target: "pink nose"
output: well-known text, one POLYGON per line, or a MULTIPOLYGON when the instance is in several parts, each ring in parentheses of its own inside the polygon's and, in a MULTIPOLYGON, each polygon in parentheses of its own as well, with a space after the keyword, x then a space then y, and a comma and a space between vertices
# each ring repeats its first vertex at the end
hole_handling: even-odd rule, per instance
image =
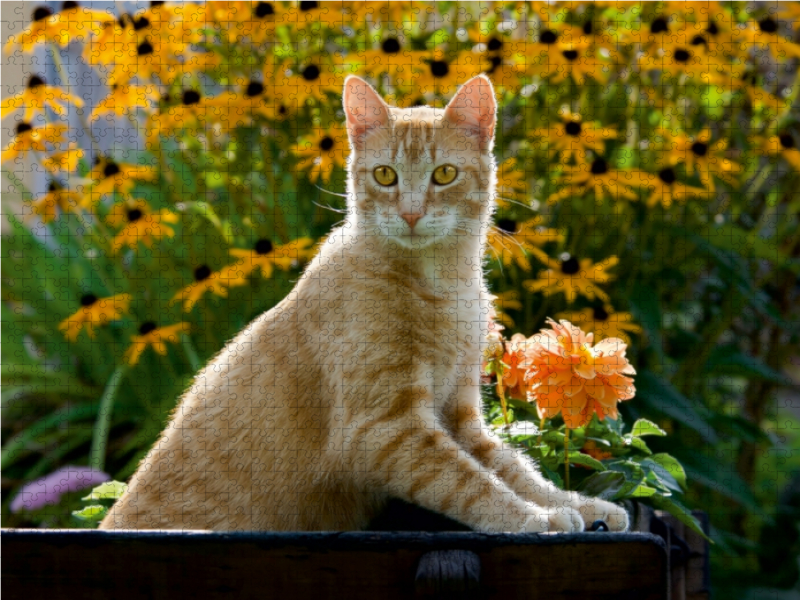
POLYGON ((423 216, 423 214, 411 213, 403 214, 401 216, 409 225, 412 230, 415 225, 423 216))

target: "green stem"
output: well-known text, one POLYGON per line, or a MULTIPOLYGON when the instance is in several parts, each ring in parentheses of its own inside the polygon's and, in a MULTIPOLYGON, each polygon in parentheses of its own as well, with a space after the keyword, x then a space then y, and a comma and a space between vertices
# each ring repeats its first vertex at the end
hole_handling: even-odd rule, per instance
POLYGON ((182 346, 186 355, 194 372, 197 372, 200 368, 201 362, 188 334, 181 335, 182 346))
POLYGON ((569 457, 569 434, 570 428, 565 426, 564 449, 565 478, 564 480, 565 484, 565 489, 569 492, 570 486, 569 457))
POLYGON ((105 459, 107 448, 108 437, 110 429, 111 415, 116 394, 126 372, 127 365, 120 365, 114 372, 105 389, 100 404, 99 413, 94 426, 92 440, 90 456, 90 466, 97 470, 102 471, 105 466, 105 459))

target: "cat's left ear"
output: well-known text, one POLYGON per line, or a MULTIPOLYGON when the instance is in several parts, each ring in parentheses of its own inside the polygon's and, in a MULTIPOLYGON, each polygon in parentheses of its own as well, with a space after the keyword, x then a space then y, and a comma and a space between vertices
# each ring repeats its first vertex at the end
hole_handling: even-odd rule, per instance
POLYGON ((493 88, 489 79, 484 75, 478 75, 467 82, 461 87, 446 107, 444 115, 446 120, 460 128, 464 129, 468 134, 476 136, 481 152, 488 152, 492 149, 496 119, 497 104, 493 88))

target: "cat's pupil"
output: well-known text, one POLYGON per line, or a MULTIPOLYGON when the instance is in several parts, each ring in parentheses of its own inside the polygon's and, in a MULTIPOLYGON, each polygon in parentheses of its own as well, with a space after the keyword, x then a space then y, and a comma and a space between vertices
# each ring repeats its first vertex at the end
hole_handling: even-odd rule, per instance
POLYGON ((683 63, 687 62, 691 56, 689 52, 683 49, 677 49, 674 54, 676 61, 683 63))
POLYGON ((574 61, 578 56, 578 52, 574 50, 566 50, 562 52, 562 54, 566 59, 570 61, 574 61))
POLYGON ((669 185, 673 184, 676 180, 676 174, 672 168, 667 168, 660 171, 658 175, 660 180, 665 183, 669 185))
POLYGON ((570 257, 569 259, 562 261, 561 266, 562 273, 568 275, 572 275, 578 273, 580 269, 579 261, 574 257, 570 257))
POLYGON ((129 222, 132 223, 137 221, 142 218, 143 214, 140 209, 131 209, 127 211, 127 217, 129 222))
POLYGON ((509 233, 516 233, 517 229, 517 221, 510 219, 504 218, 498 220, 497 223, 498 227, 502 230, 509 233))
POLYGON ((580 123, 575 121, 570 121, 565 126, 565 130, 568 135, 573 136, 579 136, 582 131, 582 127, 580 123))
POLYGON ((272 242, 268 239, 261 239, 256 242, 255 247, 256 254, 263 255, 269 254, 273 250, 273 246, 272 242))
POLYGON ((395 54, 400 52, 401 46, 399 42, 396 38, 390 37, 385 40, 382 44, 382 52, 389 54, 395 54))
POLYGON ((702 142, 694 142, 691 147, 692 152, 696 155, 701 157, 706 155, 708 148, 706 144, 702 142))
POLYGON ((759 22, 759 27, 762 32, 769 33, 775 33, 777 30, 777 22, 770 18, 767 18, 759 22))
POLYGON ((151 321, 147 321, 139 327, 139 331, 140 335, 146 335, 151 332, 158 328, 155 323, 151 321))
POLYGON ((492 37, 489 41, 486 48, 490 51, 500 51, 503 46, 503 42, 496 37, 492 37))
POLYGON ((274 15, 275 11, 271 3, 265 2, 259 2, 256 7, 255 11, 255 15, 259 18, 265 18, 263 17, 274 15))
POLYGON ((35 22, 36 21, 44 20, 53 14, 51 9, 47 7, 42 6, 35 9, 32 16, 32 20, 35 22))
POLYGON ((302 72, 302 76, 305 80, 310 81, 314 81, 319 78, 320 72, 318 67, 314 65, 308 65, 302 72))
POLYGON ((192 90, 188 90, 183 93, 182 101, 184 105, 191 105, 199 103, 201 98, 199 92, 192 90))
POLYGON ((254 97, 259 95, 263 93, 264 87, 262 83, 255 81, 251 81, 248 85, 246 92, 247 97, 254 97))
POLYGON ((431 61, 430 66, 431 73, 434 77, 441 78, 447 76, 450 70, 448 63, 444 61, 431 61))
POLYGON ((791 135, 784 133, 779 136, 780 143, 783 148, 793 148, 795 145, 794 140, 791 135))
POLYGON ((98 298, 93 294, 89 293, 82 296, 80 302, 82 306, 87 307, 91 306, 97 302, 98 298))
POLYGON ((17 135, 20 135, 28 131, 30 131, 34 128, 29 124, 24 122, 22 122, 17 125, 16 130, 17 135))
POLYGON ((595 175, 599 175, 604 174, 608 172, 608 167, 606 162, 603 158, 599 158, 592 162, 591 169, 591 173, 595 175))
POLYGON ((194 270, 194 277, 197 282, 203 281, 209 278, 211 274, 211 269, 207 265, 203 265, 198 267, 194 270))
POLYGON ((105 166, 103 170, 104 177, 110 177, 119 174, 121 171, 118 165, 113 162, 109 161, 105 166))
POLYGON ((154 49, 152 45, 147 41, 142 42, 137 48, 137 55, 142 56, 148 55, 153 53, 154 49))
POLYGON ((327 136, 320 141, 319 146, 322 151, 328 151, 332 149, 334 145, 334 141, 331 137, 327 136))
POLYGON ((593 309, 593 317, 595 321, 606 321, 610 315, 606 311, 602 306, 598 306, 593 309))
POLYGON ((652 34, 668 32, 669 30, 668 26, 668 22, 663 18, 660 17, 653 21, 650 27, 650 30, 652 34))
POLYGON ((556 42, 558 37, 556 33, 550 30, 545 30, 547 31, 542 32, 539 38, 540 42, 541 43, 550 45, 556 42))

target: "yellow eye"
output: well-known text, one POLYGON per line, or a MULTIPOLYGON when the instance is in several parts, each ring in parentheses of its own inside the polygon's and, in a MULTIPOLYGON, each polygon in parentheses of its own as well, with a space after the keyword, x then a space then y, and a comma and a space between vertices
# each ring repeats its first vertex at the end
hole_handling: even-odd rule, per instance
POLYGON ((378 183, 383 186, 394 186, 397 182, 397 174, 393 169, 387 166, 379 166, 374 169, 373 174, 378 183))
POLYGON ((436 184, 445 185, 453 182, 459 171, 452 165, 446 164, 448 165, 443 165, 436 168, 433 173, 433 180, 436 184))

